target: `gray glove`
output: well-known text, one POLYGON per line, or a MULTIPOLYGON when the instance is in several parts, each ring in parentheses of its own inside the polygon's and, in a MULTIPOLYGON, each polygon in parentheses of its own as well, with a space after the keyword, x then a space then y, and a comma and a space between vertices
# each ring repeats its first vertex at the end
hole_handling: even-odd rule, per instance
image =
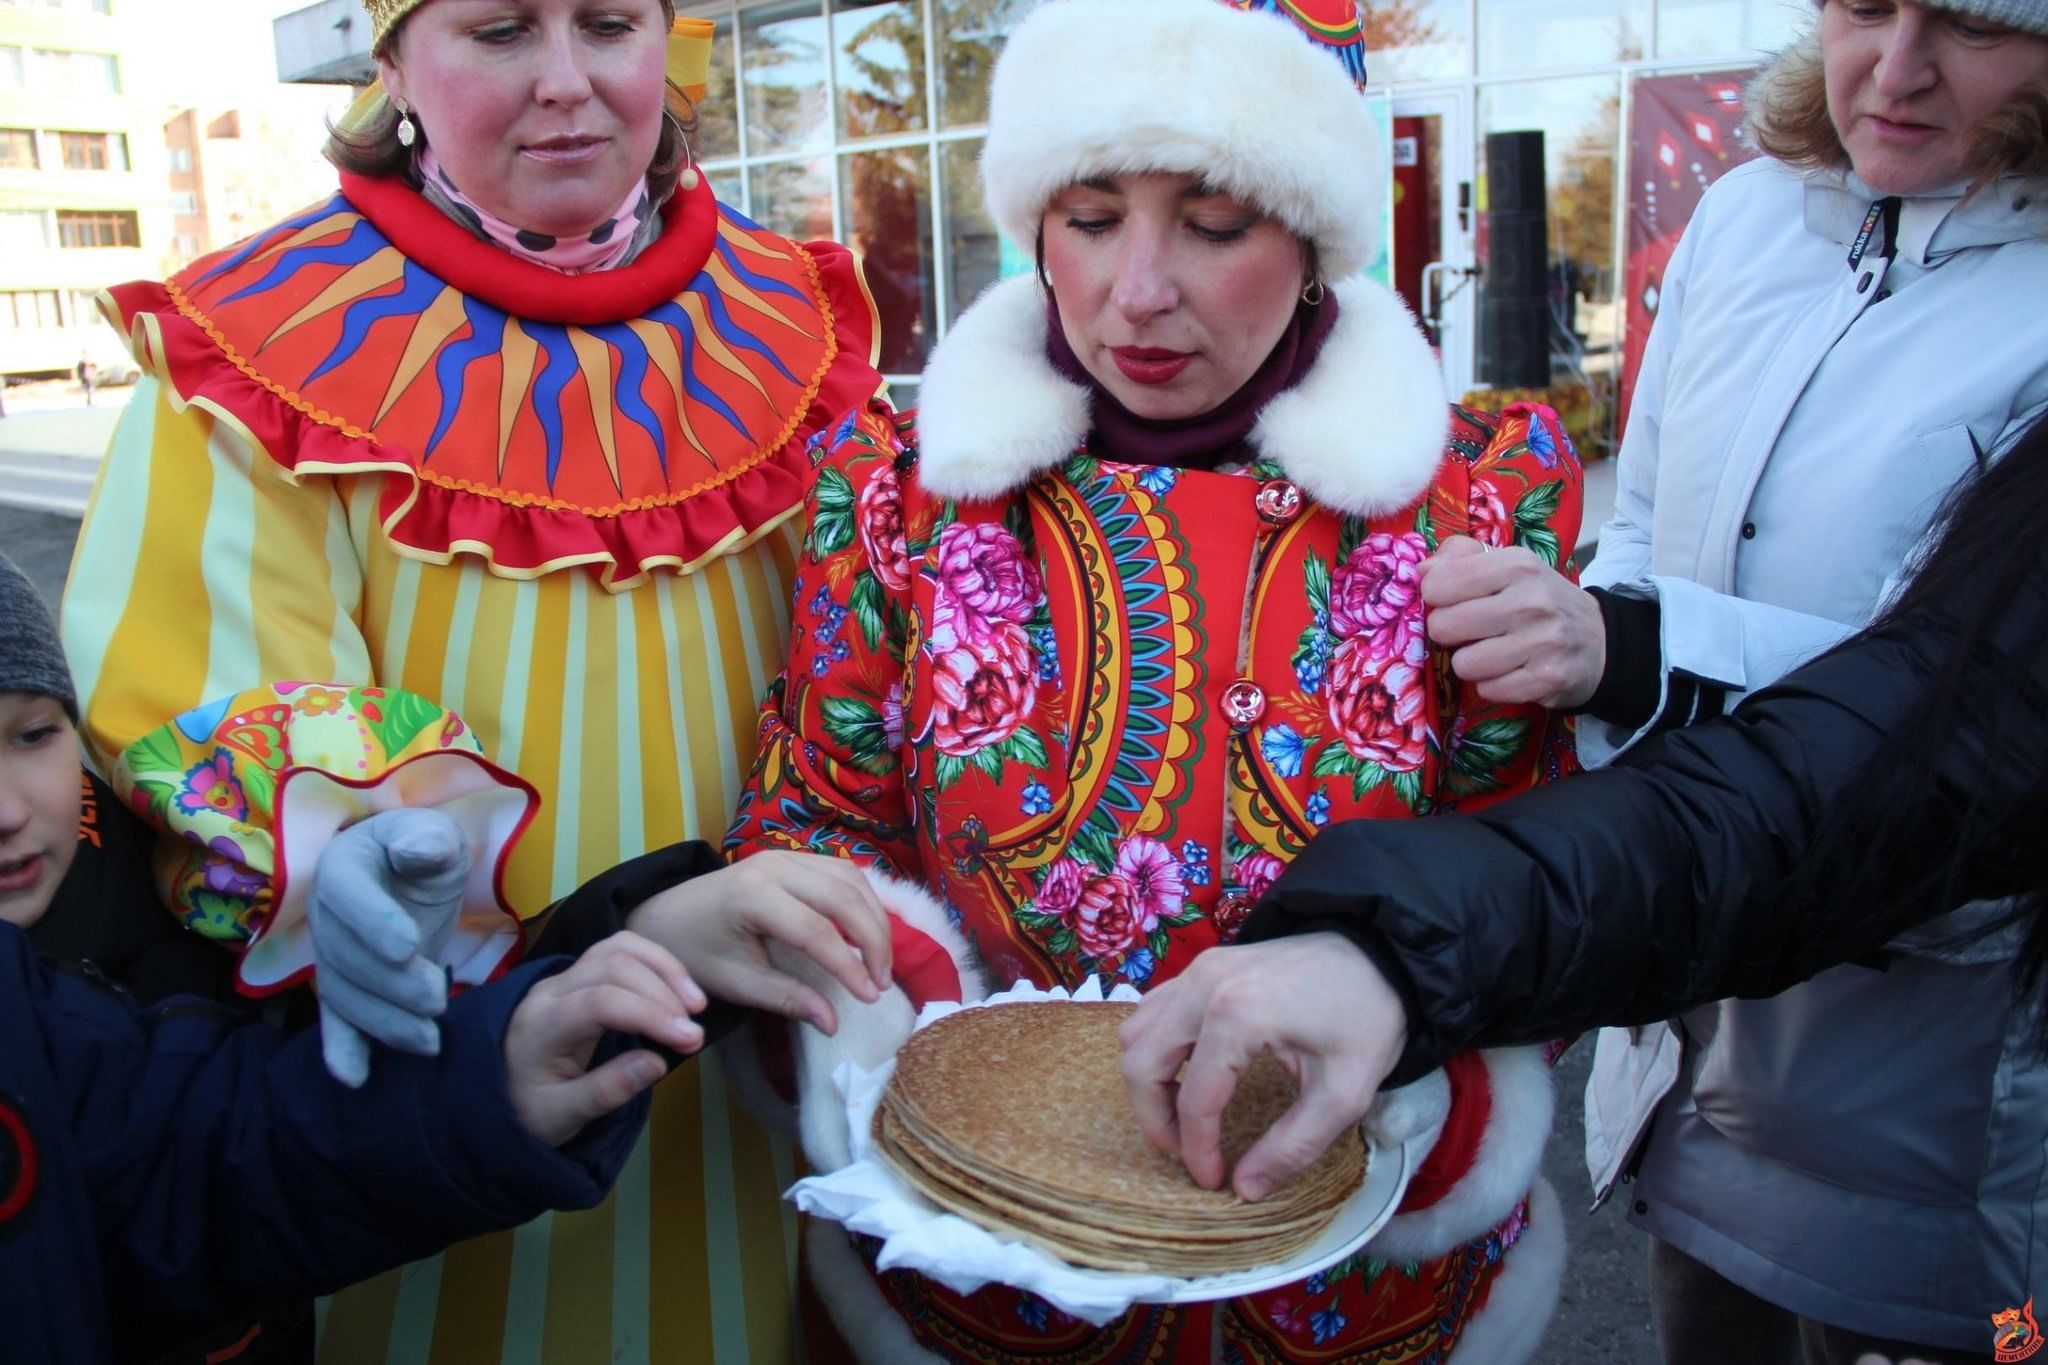
POLYGON ((447 1006, 447 972, 438 959, 456 924, 471 861, 462 829, 446 814, 429 808, 405 808, 382 812, 341 831, 316 861, 307 913, 321 1017, 323 1056, 331 1075, 353 1089, 368 1077, 370 1038, 404 1052, 430 1056, 439 1053, 438 1018, 447 1006))

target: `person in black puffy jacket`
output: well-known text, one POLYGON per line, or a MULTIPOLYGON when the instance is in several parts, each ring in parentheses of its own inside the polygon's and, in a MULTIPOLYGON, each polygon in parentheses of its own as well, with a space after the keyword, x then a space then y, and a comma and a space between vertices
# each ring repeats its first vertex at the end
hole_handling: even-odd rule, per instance
POLYGON ((1195 1156, 1214 1147, 1216 1122, 1237 1069, 1267 1046, 1297 1067, 1302 1099, 1237 1166, 1232 1179, 1249 1198, 1271 1188, 1363 1114, 1381 1085, 1419 1077, 1453 1052, 1654 1021, 1717 998, 1769 996, 1832 966, 1866 957, 1910 925, 1973 898, 2014 897, 2024 989, 2040 992, 2048 951, 2048 626, 2048 417, 1956 500, 1907 590, 1864 632, 1751 698, 1730 717, 1665 735, 1612 768, 1473 814, 1395 826, 1356 822, 1328 827, 1259 902, 1238 946, 1216 951, 1148 998, 1125 1028, 1127 1082, 1149 1136, 1167 1150, 1195 1156))

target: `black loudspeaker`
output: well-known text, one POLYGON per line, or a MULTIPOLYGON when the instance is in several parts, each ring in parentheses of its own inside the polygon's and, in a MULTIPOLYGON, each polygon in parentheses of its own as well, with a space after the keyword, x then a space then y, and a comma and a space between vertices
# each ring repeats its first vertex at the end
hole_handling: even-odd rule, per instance
POLYGON ((1547 218, 1543 132, 1536 131, 1490 133, 1486 139, 1488 209, 1485 213, 1486 243, 1479 308, 1478 378, 1499 387, 1544 387, 1550 383, 1547 218))

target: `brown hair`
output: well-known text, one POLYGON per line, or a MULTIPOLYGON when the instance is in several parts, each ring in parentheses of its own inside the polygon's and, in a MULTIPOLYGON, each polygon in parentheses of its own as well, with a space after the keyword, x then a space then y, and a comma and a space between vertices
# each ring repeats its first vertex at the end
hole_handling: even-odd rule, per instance
MULTIPOLYGON (((1767 154, 1802 170, 1827 170, 1845 165, 1849 157, 1829 114, 1819 33, 1816 28, 1775 55, 1748 84, 1744 93, 1750 135, 1758 147, 1767 154)), ((2004 174, 2048 178, 2048 77, 2025 84, 2014 98, 1991 115, 1973 133, 1964 167, 1973 195, 2004 174)))
MULTIPOLYGON (((402 176, 415 183, 412 149, 401 145, 396 135, 400 114, 389 97, 381 97, 365 117, 343 128, 330 120, 323 156, 341 170, 368 177, 402 176)), ((683 170, 691 164, 690 136, 697 130, 694 109, 687 97, 672 85, 668 88, 662 131, 647 172, 648 187, 657 200, 664 198, 673 190, 683 170)))

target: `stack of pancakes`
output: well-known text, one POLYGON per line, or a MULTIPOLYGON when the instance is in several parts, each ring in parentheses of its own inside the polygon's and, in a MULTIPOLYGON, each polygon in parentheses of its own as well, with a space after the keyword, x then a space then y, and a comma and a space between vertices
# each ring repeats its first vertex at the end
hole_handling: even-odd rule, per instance
MULTIPOLYGON (((1117 1031, 1135 1005, 1062 1001, 967 1009, 945 1017, 914 1034, 902 1050, 873 1121, 877 1149, 902 1178, 931 1201, 990 1229, 1020 1237, 1077 1266, 1189 1276, 1232 1273, 1284 1260, 1314 1241, 1363 1180, 1366 1153, 1354 1127, 1297 1179, 1257 1204, 1195 1185, 1180 1162, 1145 1141, 1124 1089, 1117 1031)), ((1295 1086, 1277 1061, 1264 1054, 1245 1072, 1221 1125, 1224 1155, 1232 1164, 1294 1100, 1295 1086)))

